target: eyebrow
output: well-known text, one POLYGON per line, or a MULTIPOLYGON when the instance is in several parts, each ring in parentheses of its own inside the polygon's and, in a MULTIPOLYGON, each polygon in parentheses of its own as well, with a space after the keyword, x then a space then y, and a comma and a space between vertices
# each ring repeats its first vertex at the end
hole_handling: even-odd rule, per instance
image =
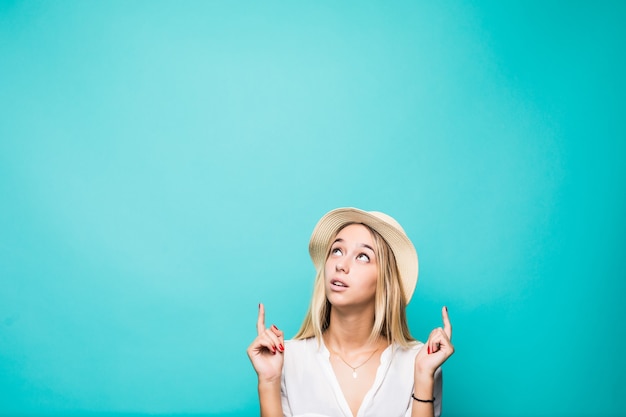
MULTIPOLYGON (((370 250, 374 253, 375 253, 375 251, 370 245, 366 244, 362 243, 364 244, 360 244, 360 246, 366 248, 370 250)), ((333 243, 331 246, 338 242, 343 243, 345 239, 337 238, 333 243)))

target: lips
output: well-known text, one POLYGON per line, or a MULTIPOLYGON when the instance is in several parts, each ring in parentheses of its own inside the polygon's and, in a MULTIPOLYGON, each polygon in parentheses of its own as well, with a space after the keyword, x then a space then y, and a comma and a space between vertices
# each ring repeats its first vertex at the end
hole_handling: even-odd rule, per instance
POLYGON ((336 279, 331 279, 330 283, 333 287, 342 288, 348 288, 348 285, 344 282, 342 280, 336 279))

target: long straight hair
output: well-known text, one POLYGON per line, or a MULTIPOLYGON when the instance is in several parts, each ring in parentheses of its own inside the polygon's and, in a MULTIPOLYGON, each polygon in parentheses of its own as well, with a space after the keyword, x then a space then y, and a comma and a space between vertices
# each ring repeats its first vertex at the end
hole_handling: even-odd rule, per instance
MULTIPOLYGON (((375 251, 378 262, 378 277, 376 286, 374 323, 369 337, 371 342, 381 336, 386 339, 388 343, 394 343, 407 348, 415 342, 409 331, 406 315, 406 307, 405 298, 395 257, 390 247, 380 234, 367 225, 360 223, 348 223, 341 226, 327 244, 326 253, 329 257, 331 245, 337 235, 342 229, 351 224, 361 224, 369 230, 375 243, 375 251)), ((331 304, 326 297, 325 288, 325 269, 323 265, 317 272, 314 284, 313 293, 308 311, 298 332, 294 339, 304 339, 316 337, 319 341, 330 323, 331 304)))

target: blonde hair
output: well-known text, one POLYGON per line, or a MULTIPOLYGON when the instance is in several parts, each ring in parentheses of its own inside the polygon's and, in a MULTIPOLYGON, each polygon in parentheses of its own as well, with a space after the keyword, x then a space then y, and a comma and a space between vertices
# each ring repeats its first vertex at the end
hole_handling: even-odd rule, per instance
MULTIPOLYGON (((348 223, 341 226, 327 244, 326 252, 328 257, 332 241, 342 229, 351 224, 361 224, 369 230, 374 240, 378 269, 378 277, 376 285, 374 322, 370 336, 370 341, 374 341, 378 336, 386 339, 388 343, 396 343, 404 347, 410 346, 415 340, 411 335, 408 326, 406 315, 406 302, 395 257, 390 247, 380 234, 367 225, 360 223, 348 223)), ((328 328, 330 321, 331 304, 326 297, 325 288, 325 275, 323 265, 317 272, 314 284, 313 293, 309 308, 300 329, 294 339, 304 339, 315 337, 320 341, 324 331, 328 328)))

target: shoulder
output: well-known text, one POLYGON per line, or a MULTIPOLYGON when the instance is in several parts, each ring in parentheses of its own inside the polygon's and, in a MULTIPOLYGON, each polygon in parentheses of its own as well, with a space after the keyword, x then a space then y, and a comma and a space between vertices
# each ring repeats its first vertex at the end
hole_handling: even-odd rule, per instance
POLYGON ((322 349, 316 338, 309 338, 308 339, 294 340, 294 339, 285 341, 283 372, 283 377, 291 381, 298 380, 316 368, 318 368, 317 364, 323 359, 322 349))
POLYGON ((424 345, 422 342, 417 341, 413 341, 407 346, 402 346, 398 344, 394 344, 394 350, 408 354, 417 354, 421 349, 424 345))
POLYGON ((300 339, 292 339, 285 341, 285 354, 289 356, 298 356, 314 354, 320 351, 321 346, 317 339, 313 337, 314 338, 300 339))
POLYGON ((393 353, 392 354, 394 358, 399 359, 414 359, 417 354, 422 348, 424 345, 423 343, 416 341, 407 346, 402 346, 398 344, 394 344, 391 349, 393 353))
POLYGON ((317 339, 313 337, 309 338, 303 339, 290 339, 285 341, 285 346, 287 347, 288 346, 294 349, 305 349, 310 347, 313 345, 318 345, 317 339))

